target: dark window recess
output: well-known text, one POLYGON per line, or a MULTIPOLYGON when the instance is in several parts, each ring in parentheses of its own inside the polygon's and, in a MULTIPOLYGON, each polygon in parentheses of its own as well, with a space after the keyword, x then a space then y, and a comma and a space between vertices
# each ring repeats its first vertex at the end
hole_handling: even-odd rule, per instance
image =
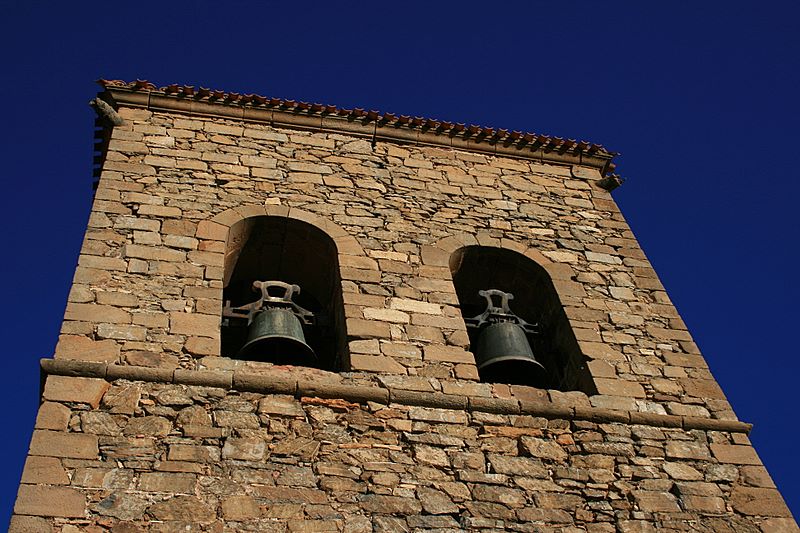
POLYGON ((539 264, 516 252, 495 247, 468 246, 454 252, 449 262, 462 315, 467 326, 471 350, 475 355, 481 381, 523 385, 567 391, 578 390, 591 394, 595 392, 594 385, 554 286, 548 274, 539 264))
POLYGON ((283 365, 310 366, 328 370, 341 370, 341 362, 346 360, 343 307, 336 246, 329 236, 312 225, 294 219, 264 216, 242 220, 231 228, 226 248, 221 349, 222 355, 234 358, 262 361, 283 365))

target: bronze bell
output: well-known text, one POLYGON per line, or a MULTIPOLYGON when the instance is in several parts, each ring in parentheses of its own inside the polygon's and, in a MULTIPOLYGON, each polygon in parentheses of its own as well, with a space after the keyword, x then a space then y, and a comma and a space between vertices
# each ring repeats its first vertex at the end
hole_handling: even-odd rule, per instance
POLYGON ((248 329, 247 341, 239 351, 236 357, 243 359, 266 361, 281 365, 287 364, 302 366, 313 366, 316 361, 316 355, 306 342, 301 323, 298 317, 289 309, 275 308, 269 308, 261 311, 255 315, 248 329))
POLYGON ((487 309, 480 315, 466 320, 468 326, 478 329, 478 338, 474 348, 476 363, 481 380, 485 382, 526 385, 543 388, 547 386, 547 372, 543 365, 536 360, 528 339, 528 334, 536 333, 536 326, 528 323, 509 310, 508 301, 513 299, 513 294, 494 289, 479 291, 479 295, 487 299, 487 309), (499 306, 495 303, 499 298, 499 306))
POLYGON ((223 318, 245 320, 248 328, 246 341, 237 354, 236 358, 261 361, 282 365, 316 366, 317 358, 312 348, 306 342, 302 325, 313 323, 313 314, 292 301, 293 295, 300 292, 300 287, 277 281, 254 281, 253 289, 261 292, 261 298, 254 302, 240 307, 231 307, 229 301, 223 310, 223 318))

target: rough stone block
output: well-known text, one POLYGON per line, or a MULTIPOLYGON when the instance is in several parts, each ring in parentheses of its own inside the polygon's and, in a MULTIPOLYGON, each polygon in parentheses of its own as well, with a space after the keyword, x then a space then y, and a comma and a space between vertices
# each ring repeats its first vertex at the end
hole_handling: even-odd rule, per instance
POLYGON ((222 452, 223 459, 230 459, 246 461, 262 461, 266 452, 266 443, 263 439, 252 437, 254 438, 230 438, 226 439, 222 452))
POLYGON ((391 357, 377 355, 372 355, 350 354, 350 370, 392 374, 406 374, 406 368, 391 357))
POLYGON ((86 513, 86 500, 84 495, 75 489, 64 487, 36 486, 24 484, 20 486, 14 510, 15 514, 52 517, 83 518, 86 513))
POLYGON ((13 515, 10 521, 8 533, 52 533, 53 531, 50 521, 44 518, 33 516, 13 515))
POLYGON ((242 521, 254 519, 260 517, 260 510, 258 504, 252 496, 246 495, 231 495, 222 500, 221 507, 223 517, 227 520, 242 521))
POLYGON ((412 407, 409 411, 409 418, 415 420, 438 423, 459 424, 463 424, 467 423, 467 416, 464 412, 446 409, 442 409, 421 407, 412 407))
POLYGON ((78 303, 68 303, 65 313, 65 320, 86 321, 84 322, 127 324, 131 322, 131 316, 128 312, 113 306, 88 303, 84 304, 78 303))
POLYGON ((185 473, 145 472, 140 476, 139 483, 139 489, 143 491, 152 492, 181 493, 194 493, 197 480, 196 475, 185 473))
POLYGON ((40 406, 35 425, 35 429, 46 429, 58 431, 66 431, 71 416, 71 412, 69 408, 59 403, 51 402, 45 402, 40 406))
POLYGON ((52 375, 47 377, 43 394, 44 399, 57 402, 69 402, 84 403, 88 404, 94 408, 98 407, 103 396, 110 386, 108 382, 102 379, 52 375))
POLYGON ((346 326, 349 338, 383 338, 387 339, 391 337, 390 328, 390 324, 371 320, 352 318, 348 318, 346 326))
POLYGON ((684 441, 673 441, 666 443, 665 453, 668 458, 690 459, 699 460, 709 460, 711 456, 707 445, 700 443, 696 443, 684 441))
POLYGON ((645 398, 646 396, 644 389, 640 383, 624 380, 620 378, 602 378, 598 377, 594 380, 598 393, 603 395, 616 396, 639 398, 645 398))
POLYGON ((21 482, 25 484, 38 485, 36 484, 59 485, 67 485, 70 481, 66 471, 62 465, 59 459, 52 457, 42 457, 30 455, 27 459, 23 470, 21 482))
POLYGON ((30 447, 30 454, 43 456, 82 459, 96 459, 99 453, 97 436, 80 433, 69 433, 38 429, 33 432, 30 447))
POLYGON ((216 517, 216 506, 212 506, 195 496, 177 496, 166 500, 157 502, 148 508, 148 513, 158 520, 171 521, 182 521, 191 523, 208 524, 214 521, 216 517))
POLYGON ((650 513, 657 512, 680 512, 680 508, 674 495, 667 492, 650 491, 634 490, 632 493, 639 510, 650 513))
POLYGON ((194 313, 171 312, 170 315, 170 333, 189 335, 203 337, 218 338, 220 325, 220 317, 215 315, 205 315, 194 313))
POLYGON ((93 340, 88 337, 80 335, 61 335, 57 344, 54 357, 58 359, 66 359, 81 360, 103 362, 115 362, 119 360, 120 352, 120 348, 117 342, 111 339, 101 340, 93 340))
POLYGON ((733 509, 744 515, 751 516, 782 517, 791 517, 791 513, 787 507, 781 495, 776 489, 748 487, 737 486, 733 488, 729 502, 733 509))
POLYGON ((751 446, 741 445, 711 444, 710 447, 713 454, 721 463, 744 465, 761 465, 761 462, 755 450, 751 446))
POLYGON ((423 359, 427 361, 440 361, 444 362, 474 364, 475 362, 473 354, 459 347, 439 345, 424 346, 423 353, 423 359))
POLYGON ((369 320, 375 320, 393 323, 408 324, 410 321, 410 317, 407 313, 393 309, 375 308, 363 308, 363 317, 369 320))

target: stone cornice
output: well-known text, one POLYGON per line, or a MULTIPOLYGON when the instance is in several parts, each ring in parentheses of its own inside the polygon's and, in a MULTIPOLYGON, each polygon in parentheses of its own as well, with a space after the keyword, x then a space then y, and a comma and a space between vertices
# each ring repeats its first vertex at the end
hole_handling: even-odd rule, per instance
POLYGON ((551 419, 579 420, 600 423, 620 423, 646 425, 656 427, 749 433, 753 425, 739 421, 625 411, 588 407, 569 407, 545 401, 531 401, 501 398, 490 398, 454 394, 430 393, 366 385, 351 385, 292 378, 278 372, 261 371, 257 374, 240 371, 166 369, 47 358, 40 361, 43 374, 52 375, 99 378, 111 381, 121 379, 125 380, 213 387, 265 394, 288 394, 298 398, 309 397, 344 400, 357 403, 374 402, 387 405, 391 403, 434 408, 484 412, 506 415, 530 415, 551 419))
POLYGON ((193 87, 172 85, 159 89, 149 82, 128 82, 99 80, 104 89, 100 97, 114 107, 129 106, 144 108, 148 110, 227 119, 266 124, 273 126, 314 131, 342 133, 373 140, 398 142, 408 144, 438 146, 488 154, 520 158, 558 165, 578 165, 597 169, 603 176, 614 169, 612 159, 616 154, 597 144, 537 134, 452 123, 430 119, 402 116, 358 109, 344 109, 330 106, 202 89, 195 91, 193 87))

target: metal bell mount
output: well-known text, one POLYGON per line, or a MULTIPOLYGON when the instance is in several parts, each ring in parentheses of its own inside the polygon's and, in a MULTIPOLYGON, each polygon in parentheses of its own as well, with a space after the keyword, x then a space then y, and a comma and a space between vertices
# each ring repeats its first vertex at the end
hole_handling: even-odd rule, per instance
POLYGON ((313 350, 306 342, 302 326, 314 324, 314 314, 295 303, 291 298, 301 290, 299 286, 278 281, 254 281, 252 285, 254 291, 261 293, 261 297, 255 301, 239 307, 232 307, 229 300, 225 304, 222 314, 228 325, 239 323, 248 327, 247 340, 237 354, 237 358, 262 361, 283 365, 312 366, 316 363, 317 357, 313 350))
POLYGON ((528 339, 528 335, 538 333, 537 324, 531 324, 514 314, 509 307, 509 301, 513 299, 513 294, 496 289, 478 291, 478 294, 487 301, 487 308, 482 314, 464 320, 468 328, 478 329, 478 337, 473 349, 480 377, 483 382, 514 384, 545 387, 547 379, 547 372, 543 365, 536 360, 528 339))

